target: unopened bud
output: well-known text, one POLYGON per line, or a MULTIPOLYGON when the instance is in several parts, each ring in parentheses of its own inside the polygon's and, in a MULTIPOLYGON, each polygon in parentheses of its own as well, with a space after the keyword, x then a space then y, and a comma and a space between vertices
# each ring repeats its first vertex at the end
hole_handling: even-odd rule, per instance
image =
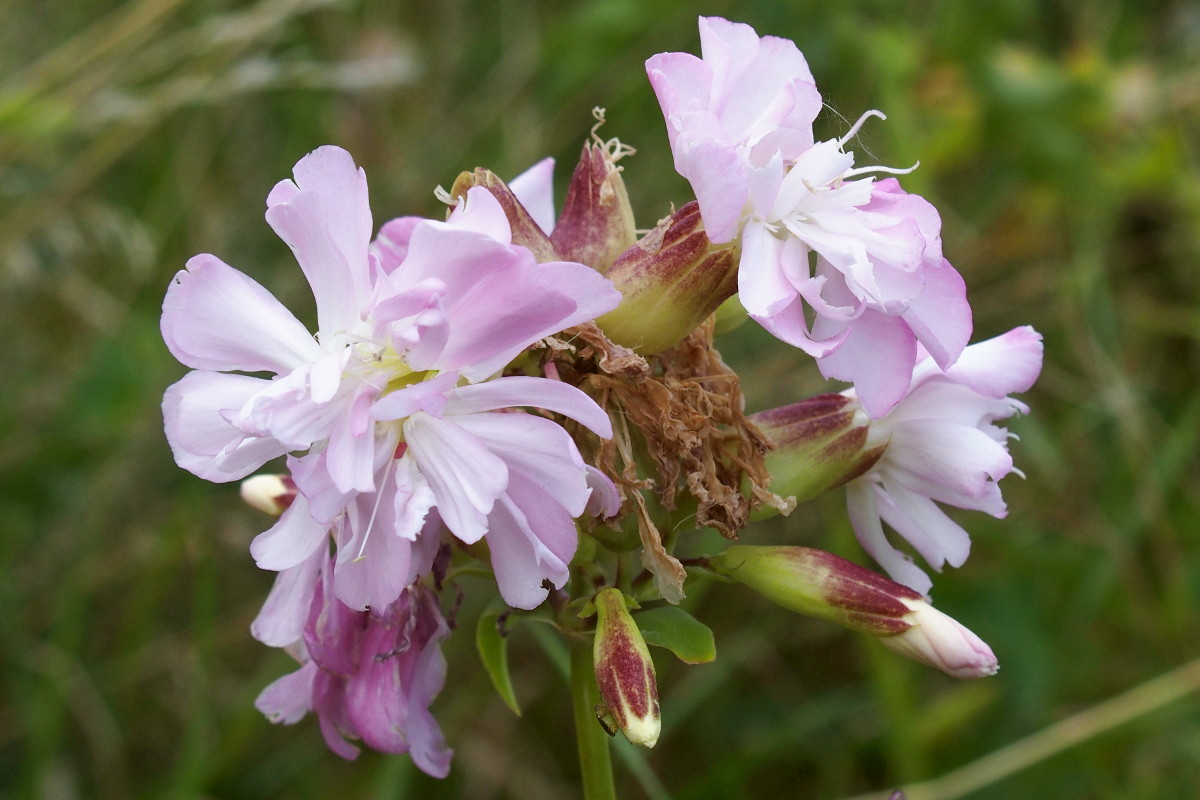
POLYGON ((827 552, 804 547, 761 547, 736 545, 707 561, 710 568, 743 584, 789 610, 832 621, 857 632, 877 636, 885 646, 912 659, 934 667, 958 678, 984 677, 995 673, 999 666, 990 648, 968 629, 934 608, 916 591, 827 552))
POLYGON ((989 646, 962 624, 932 606, 921 597, 903 599, 911 612, 905 617, 911 624, 910 628, 900 635, 882 638, 881 643, 904 656, 939 669, 956 678, 975 678, 993 675, 999 670, 998 661, 989 646))
POLYGON ((247 504, 256 509, 272 516, 278 517, 291 505, 297 494, 297 488, 290 475, 260 474, 244 480, 240 487, 240 495, 247 504))
POLYGON ((823 394, 789 405, 753 414, 749 417, 775 447, 766 454, 765 461, 771 477, 771 490, 782 496, 793 496, 797 503, 805 502, 832 488, 842 485, 866 472, 880 457, 887 445, 867 448, 869 421, 855 400, 839 394, 823 394))
POLYGON ((609 587, 600 591, 593 600, 597 616, 593 654, 596 680, 610 722, 622 731, 629 742, 650 748, 656 744, 661 730, 660 710, 654 665, 642 635, 626 606, 624 594, 618 589, 609 587))
POLYGON ((567 191, 562 212, 550 238, 556 251, 563 260, 580 262, 606 274, 616 258, 633 244, 636 237, 633 213, 617 160, 633 151, 614 140, 608 143, 590 142, 585 144, 567 191))
POLYGON ((681 341, 737 291, 737 263, 732 246, 713 246, 705 232, 697 203, 693 201, 663 220, 650 232, 621 255, 606 274, 623 296, 618 308, 600 317, 596 322, 611 340, 645 355, 655 354, 681 341))

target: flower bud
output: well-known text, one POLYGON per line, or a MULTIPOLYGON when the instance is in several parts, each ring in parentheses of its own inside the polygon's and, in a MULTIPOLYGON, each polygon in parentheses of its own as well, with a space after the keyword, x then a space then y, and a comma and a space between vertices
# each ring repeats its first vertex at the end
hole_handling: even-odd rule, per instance
POLYGON ((261 474, 250 477, 242 482, 240 488, 240 495, 247 504, 256 509, 272 516, 278 517, 291 505, 297 494, 297 488, 290 475, 261 474))
POLYGON ((588 142, 584 146, 567 191, 562 212, 550 238, 561 259, 585 264, 605 274, 617 257, 630 247, 636 239, 634 218, 620 170, 615 164, 622 156, 632 152, 614 140, 610 143, 588 142))
POLYGON ((705 232, 697 203, 692 201, 662 221, 636 244, 620 255, 607 274, 623 297, 618 308, 600 317, 596 322, 611 340, 646 355, 660 352, 682 340, 737 291, 737 264, 732 246, 713 246, 705 232))
POLYGON ((968 629, 928 604, 920 593, 825 551, 800 547, 761 547, 736 545, 707 561, 710 568, 743 584, 789 610, 833 621, 856 632, 874 635, 888 648, 959 678, 981 677, 995 673, 999 666, 990 648, 968 629))
POLYGON ((797 503, 805 502, 832 488, 842 485, 866 472, 882 455, 886 445, 867 448, 869 421, 855 400, 839 394, 823 394, 789 405, 753 414, 749 418, 775 446, 765 457, 773 491, 782 496, 794 496, 797 503))
POLYGON ((661 730, 660 710, 654 665, 640 630, 627 609, 624 594, 618 589, 609 587, 600 591, 593 600, 597 616, 593 654, 596 678, 601 697, 611 722, 622 731, 629 741, 649 748, 656 744, 661 730))
POLYGON ((999 669, 998 662, 989 646, 971 631, 918 596, 901 600, 911 609, 906 618, 912 626, 900 635, 882 638, 881 643, 904 656, 939 669, 956 678, 974 678, 994 675, 999 669))

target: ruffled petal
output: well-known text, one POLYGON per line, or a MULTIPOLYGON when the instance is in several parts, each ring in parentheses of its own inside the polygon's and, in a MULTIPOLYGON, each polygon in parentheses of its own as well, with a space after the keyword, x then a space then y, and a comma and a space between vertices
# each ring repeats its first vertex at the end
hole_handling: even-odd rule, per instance
POLYGON ((612 438, 611 420, 593 399, 574 386, 550 379, 527 376, 508 376, 481 383, 456 388, 451 393, 446 406, 446 413, 455 415, 472 414, 505 408, 531 406, 561 414, 580 423, 602 438, 612 438))
POLYGON ((856 537, 864 549, 888 574, 892 579, 926 596, 933 583, 926 573, 914 564, 911 558, 897 550, 888 542, 883 530, 876 502, 876 486, 869 481, 859 480, 849 484, 847 488, 847 509, 856 537))
POLYGON ((965 283, 959 273, 944 259, 939 268, 924 269, 925 284, 921 294, 911 302, 902 317, 940 368, 945 369, 957 360, 970 339, 973 323, 972 311, 967 301, 965 283))
POLYGON ((407 255, 409 241, 416 226, 426 218, 414 216, 406 216, 390 220, 382 225, 377 236, 370 246, 370 252, 375 255, 384 274, 391 274, 404 260, 407 255))
POLYGON ((564 507, 573 518, 584 513, 590 493, 587 483, 583 460, 570 436, 557 424, 544 418, 515 413, 483 413, 454 417, 454 423, 476 437, 505 462, 511 478, 518 471, 545 494, 564 507))
MULTIPOLYGON (((868 309, 848 324, 845 337, 837 349, 818 360, 818 366, 823 376, 853 383, 858 397, 868 415, 876 419, 884 416, 906 397, 916 357, 916 339, 903 319, 868 309)), ((817 337, 833 335, 834 331, 819 319, 814 325, 813 335, 817 337)))
POLYGON ((205 370, 285 373, 322 355, 322 350, 302 324, 268 291, 252 279, 209 254, 202 254, 189 259, 186 270, 179 271, 169 286, 163 305, 161 331, 168 348, 179 361, 189 367, 205 370))
POLYGON ((969 497, 978 497, 984 493, 989 480, 997 480, 1010 472, 1013 466, 1012 458, 1005 448, 984 432, 972 427, 934 420, 909 420, 891 427, 891 441, 885 454, 887 470, 911 473, 921 479, 969 497))
POLYGON ((621 297, 608 280, 591 268, 570 262, 536 263, 531 253, 523 248, 506 246, 484 236, 446 224, 428 223, 415 230, 405 268, 416 279, 435 273, 447 286, 441 300, 449 337, 435 349, 424 341, 409 351, 408 360, 413 369, 458 370, 468 381, 475 382, 494 374, 535 341, 591 319, 617 307, 621 297))
POLYGON ((318 546, 310 557, 293 567, 280 571, 261 610, 251 625, 251 632, 255 639, 269 646, 285 647, 301 640, 312 602, 322 562, 329 556, 318 546))
POLYGON ((1042 335, 1029 326, 1023 326, 996 337, 967 347, 953 366, 946 370, 946 375, 990 397, 1003 397, 1009 394, 1027 391, 1033 385, 1041 371, 1043 352, 1042 335))
POLYGON ((446 372, 425 381, 388 393, 376 401, 371 410, 371 417, 376 420, 392 420, 403 419, 419 411, 423 411, 436 417, 441 417, 445 412, 449 398, 459 377, 456 372, 446 372))
POLYGON ((261 569, 279 571, 294 567, 308 559, 326 539, 329 532, 328 526, 317 521, 308 513, 308 502, 303 496, 299 494, 271 528, 255 537, 250 546, 251 555, 261 569))
POLYGON ((884 488, 894 505, 894 512, 885 506, 880 506, 883 519, 914 546, 934 569, 940 571, 943 563, 948 563, 953 567, 961 567, 969 555, 971 543, 969 534, 937 507, 933 500, 892 483, 885 483, 884 488), (924 540, 929 542, 929 548, 923 548, 918 545, 924 540))
POLYGON ((270 722, 287 725, 294 724, 303 718, 311 708, 311 701, 313 693, 313 682, 319 671, 315 663, 310 661, 297 670, 281 677, 266 687, 255 700, 255 706, 270 722))
POLYGON ((553 199, 553 174, 556 161, 552 158, 545 158, 508 182, 508 187, 524 207, 543 232, 548 235, 554 231, 556 217, 553 199))
POLYGON ((349 153, 338 147, 324 146, 305 156, 294 167, 295 181, 281 181, 268 196, 266 220, 293 251, 313 291, 317 306, 319 330, 326 336, 353 330, 359 322, 369 289, 370 265, 368 254, 372 225, 365 173, 355 165, 349 153))
POLYGON ((442 519, 453 534, 468 544, 480 540, 487 530, 487 516, 508 482, 508 471, 503 461, 488 450, 478 439, 451 422, 438 419, 422 411, 407 418, 404 424, 404 437, 409 446, 408 450, 437 499, 437 507, 442 519))
POLYGON ((557 588, 562 588, 569 576, 568 565, 577 541, 574 523, 565 510, 518 475, 510 476, 510 492, 498 500, 489 519, 488 541, 492 566, 502 598, 510 606, 523 609, 536 608, 546 597, 549 591, 543 584, 548 581, 557 588))
POLYGON ((286 453, 290 448, 271 437, 251 436, 229 422, 227 417, 245 404, 249 399, 269 386, 271 382, 260 378, 204 371, 192 371, 166 390, 162 405, 165 433, 178 465, 204 479, 216 482, 227 482, 243 478, 270 460, 286 453))

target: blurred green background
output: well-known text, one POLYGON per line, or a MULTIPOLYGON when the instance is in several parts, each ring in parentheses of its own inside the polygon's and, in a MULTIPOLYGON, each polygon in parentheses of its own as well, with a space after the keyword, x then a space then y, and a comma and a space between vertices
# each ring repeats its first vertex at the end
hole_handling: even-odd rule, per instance
MULTIPOLYGON (((1088 715, 1070 730, 1082 743, 1042 738, 1024 760, 992 753, 1124 692, 1200 656, 1200 163, 1200 9, 1192 2, 740 2, 449 0, 136 0, 8 0, 0 5, 0 656, 0 796, 15 798, 577 798, 568 694, 551 646, 523 628, 510 637, 521 719, 500 703, 474 657, 471 630, 490 587, 472 583, 451 644, 449 685, 433 707, 457 753, 449 780, 432 781, 403 758, 367 753, 349 764, 327 752, 312 718, 292 728, 270 726, 251 706, 258 691, 292 664, 251 639, 247 629, 272 580, 248 558, 247 541, 268 522, 240 504, 234 486, 211 486, 173 466, 157 409, 163 388, 183 374, 159 340, 158 313, 168 279, 193 253, 211 252, 252 274, 298 310, 312 303, 289 252, 263 222, 264 196, 302 154, 325 142, 346 146, 368 173, 377 223, 403 213, 437 214, 433 188, 480 164, 510 177, 547 153, 559 158, 560 193, 598 104, 609 109, 604 133, 640 149, 623 165, 640 226, 648 227, 688 190, 671 169, 667 140, 641 62, 659 50, 697 50, 696 13, 722 14, 799 43, 832 110, 818 122, 820 137, 838 136, 866 108, 886 110, 855 143, 860 163, 922 166, 903 182, 942 210, 946 253, 968 280, 979 339, 1028 322, 1046 334, 1046 365, 1013 449, 1028 478, 1004 481, 1011 518, 962 517, 976 542, 971 560, 935 581, 937 603, 990 641, 1004 667, 997 678, 960 684, 832 627, 783 613, 730 586, 691 588, 696 613, 717 631, 718 661, 688 668, 657 650, 665 735, 653 752, 617 748, 618 785, 625 798, 836 798, 1000 763, 969 792, 943 782, 912 798, 1200 798, 1200 707, 1185 689, 1196 668, 1152 697, 1133 696, 1125 725, 1088 715)), ((815 368, 749 325, 720 343, 756 410, 823 390, 815 368)), ((780 523, 748 530, 745 541, 815 543, 862 562, 836 492, 780 523)))

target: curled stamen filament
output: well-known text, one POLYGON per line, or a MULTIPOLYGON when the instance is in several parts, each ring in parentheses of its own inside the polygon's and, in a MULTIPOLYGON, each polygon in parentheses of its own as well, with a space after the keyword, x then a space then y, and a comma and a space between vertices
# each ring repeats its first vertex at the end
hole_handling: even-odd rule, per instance
POLYGON ((873 109, 863 113, 844 136, 838 140, 839 147, 844 147, 847 142, 854 137, 866 121, 868 119, 872 117, 877 117, 882 120, 886 120, 886 115, 881 111, 873 109))
POLYGON ((883 173, 897 175, 903 175, 908 174, 914 171, 920 166, 920 162, 918 161, 908 168, 898 168, 882 166, 867 166, 855 168, 848 170, 842 175, 842 179, 846 179, 860 175, 872 173, 883 173))

